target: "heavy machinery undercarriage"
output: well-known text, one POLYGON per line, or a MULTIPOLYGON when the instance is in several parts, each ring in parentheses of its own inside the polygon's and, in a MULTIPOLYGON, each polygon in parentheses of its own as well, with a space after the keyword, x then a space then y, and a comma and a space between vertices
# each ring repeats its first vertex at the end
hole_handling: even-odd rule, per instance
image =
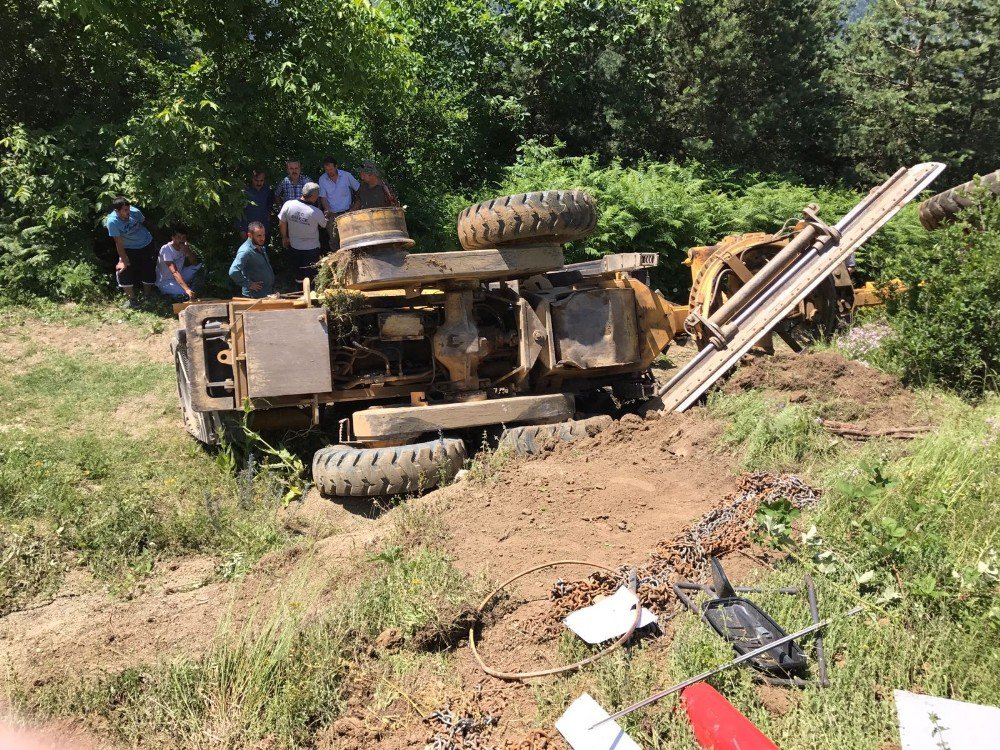
POLYGON ((647 400, 658 391, 649 366, 675 337, 693 335, 702 351, 693 373, 685 370, 670 398, 660 389, 668 408, 684 408, 736 360, 728 355, 757 343, 769 347, 772 332, 797 351, 806 342, 829 334, 853 309, 853 293, 843 260, 937 173, 932 169, 897 175, 833 229, 809 206, 805 220, 788 233, 732 236, 711 247, 693 248, 689 257, 694 282, 688 305, 673 305, 638 278, 656 264, 656 254, 626 253, 571 265, 564 264, 562 243, 587 235, 597 223, 594 202, 582 191, 549 191, 499 198, 468 208, 458 219, 464 251, 413 254, 401 209, 368 209, 338 218, 342 250, 326 259, 319 289, 281 298, 200 302, 183 307, 173 348, 186 427, 202 443, 219 443, 246 412, 256 429, 325 426, 338 443, 315 453, 313 478, 327 494, 381 495, 434 486, 437 473, 455 473, 466 457, 463 443, 443 434, 501 424, 520 431, 544 424, 553 436, 579 434, 576 398, 608 390, 620 401, 647 400))

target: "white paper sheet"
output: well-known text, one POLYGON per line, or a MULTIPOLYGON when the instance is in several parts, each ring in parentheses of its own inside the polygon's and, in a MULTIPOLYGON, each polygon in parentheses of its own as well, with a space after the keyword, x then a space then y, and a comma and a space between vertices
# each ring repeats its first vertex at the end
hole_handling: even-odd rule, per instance
MULTIPOLYGON (((637 598, 627 587, 621 587, 614 595, 607 597, 598 603, 569 614, 564 621, 565 625, 589 644, 596 644, 622 635, 627 632, 635 617, 634 607, 638 602, 637 598)), ((644 627, 656 621, 656 617, 650 610, 643 608, 637 628, 644 627)))
POLYGON ((614 722, 609 721, 594 729, 590 729, 595 723, 609 717, 609 713, 602 708, 589 694, 585 693, 574 701, 556 723, 556 728, 574 750, 641 750, 639 745, 614 722))
POLYGON ((903 750, 983 750, 988 747, 994 747, 1000 736, 1000 708, 917 694, 895 689, 894 694, 900 729, 900 737, 903 750))

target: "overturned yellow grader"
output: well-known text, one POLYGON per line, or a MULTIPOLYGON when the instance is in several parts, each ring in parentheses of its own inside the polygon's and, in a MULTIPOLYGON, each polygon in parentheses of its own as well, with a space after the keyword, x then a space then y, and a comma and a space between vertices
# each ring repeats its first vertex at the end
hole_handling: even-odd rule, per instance
MULTIPOLYGON (((768 287, 824 239, 846 238, 823 256, 829 262, 808 289, 779 290, 790 304, 770 310, 772 320, 750 343, 772 331, 799 347, 803 336, 826 334, 849 307, 844 258, 868 235, 825 225, 810 208, 804 225, 787 236, 743 236, 691 255, 695 285, 689 305, 673 305, 638 278, 658 262, 655 254, 623 253, 580 264, 564 264, 563 244, 589 235, 598 219, 593 199, 580 190, 554 190, 502 197, 469 207, 457 219, 463 251, 414 254, 401 208, 359 210, 337 218, 343 248, 334 257, 336 285, 280 298, 196 302, 182 309, 173 345, 180 399, 187 431, 206 444, 218 443, 247 407, 257 429, 323 426, 337 441, 313 455, 313 480, 328 495, 378 496, 424 489, 459 469, 467 456, 461 431, 507 425, 505 440, 528 452, 546 435, 568 439, 594 428, 602 418, 580 419, 578 401, 597 404, 599 395, 613 395, 620 401, 649 400, 658 392, 649 366, 677 335, 693 334, 706 351, 726 343, 736 330, 727 320, 749 288, 753 300, 768 296, 768 287)), ((901 206, 899 188, 882 203, 901 206)))

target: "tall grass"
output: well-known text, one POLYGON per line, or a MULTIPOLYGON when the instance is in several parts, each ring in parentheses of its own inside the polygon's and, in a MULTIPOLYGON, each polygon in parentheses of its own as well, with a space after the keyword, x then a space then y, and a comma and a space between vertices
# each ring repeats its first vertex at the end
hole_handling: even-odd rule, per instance
POLYGON ((804 461, 813 461, 828 454, 832 448, 832 443, 816 422, 816 415, 806 407, 781 401, 770 401, 756 391, 730 395, 718 390, 709 395, 708 410, 714 416, 727 421, 721 442, 726 446, 735 449, 740 457, 740 468, 749 471, 768 469, 789 469, 800 466, 804 461))
POLYGON ((6 376, 0 380, 0 406, 4 413, 0 446, 0 611, 17 607, 32 596, 53 590, 67 564, 79 561, 115 589, 125 589, 164 556, 199 550, 230 557, 239 555, 244 568, 286 537, 275 517, 281 495, 263 473, 241 483, 214 457, 187 436, 177 414, 174 372, 169 362, 121 361, 94 355, 46 349, 26 340, 23 356, 0 358, 6 376))
MULTIPOLYGON (((355 674, 381 674, 385 682, 427 665, 441 672, 443 656, 425 658, 418 650, 445 642, 415 637, 419 633, 445 633, 459 613, 469 610, 484 592, 485 581, 460 574, 440 550, 419 546, 410 550, 392 546, 379 554, 356 562, 331 600, 323 600, 320 588, 304 572, 272 610, 262 609, 233 631, 233 618, 226 618, 208 652, 201 659, 183 658, 170 663, 143 665, 81 684, 65 683, 34 690, 18 688, 11 697, 23 712, 39 717, 72 716, 107 731, 116 739, 137 747, 202 748, 237 750, 245 748, 297 748, 315 742, 317 734, 343 712, 348 682, 355 674), (387 628, 399 629, 404 652, 383 664, 372 647, 377 636, 387 628)), ((369 696, 380 701, 392 700, 381 687, 369 696)))
POLYGON ((285 601, 262 624, 249 620, 233 634, 222 631, 208 652, 199 660, 183 659, 163 665, 143 665, 101 678, 93 683, 66 683, 31 692, 17 690, 12 697, 26 713, 36 716, 75 716, 96 727, 104 726, 116 740, 143 747, 210 748, 214 750, 245 748, 263 742, 269 747, 292 748, 306 741, 312 731, 336 717, 342 706, 341 684, 347 669, 345 631, 331 623, 304 625, 300 606, 285 601))

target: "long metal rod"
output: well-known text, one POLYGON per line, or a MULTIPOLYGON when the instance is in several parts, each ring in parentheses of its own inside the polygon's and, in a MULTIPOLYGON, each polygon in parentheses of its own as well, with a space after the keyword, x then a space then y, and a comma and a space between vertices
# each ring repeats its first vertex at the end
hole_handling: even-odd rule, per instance
MULTIPOLYGON (((815 650, 818 669, 819 686, 825 688, 829 686, 822 634, 817 634, 815 641, 815 650)), ((811 616, 814 622, 819 622, 819 613, 817 597, 815 586, 811 574, 805 574, 805 582, 808 602, 811 616)))
POLYGON ((664 690, 660 691, 617 712, 591 726, 591 730, 609 721, 615 720, 692 685, 702 681, 714 675, 745 662, 768 651, 773 648, 821 629, 837 620, 854 615, 863 610, 863 606, 857 606, 836 617, 821 621, 746 653, 731 661, 713 668, 664 690))

